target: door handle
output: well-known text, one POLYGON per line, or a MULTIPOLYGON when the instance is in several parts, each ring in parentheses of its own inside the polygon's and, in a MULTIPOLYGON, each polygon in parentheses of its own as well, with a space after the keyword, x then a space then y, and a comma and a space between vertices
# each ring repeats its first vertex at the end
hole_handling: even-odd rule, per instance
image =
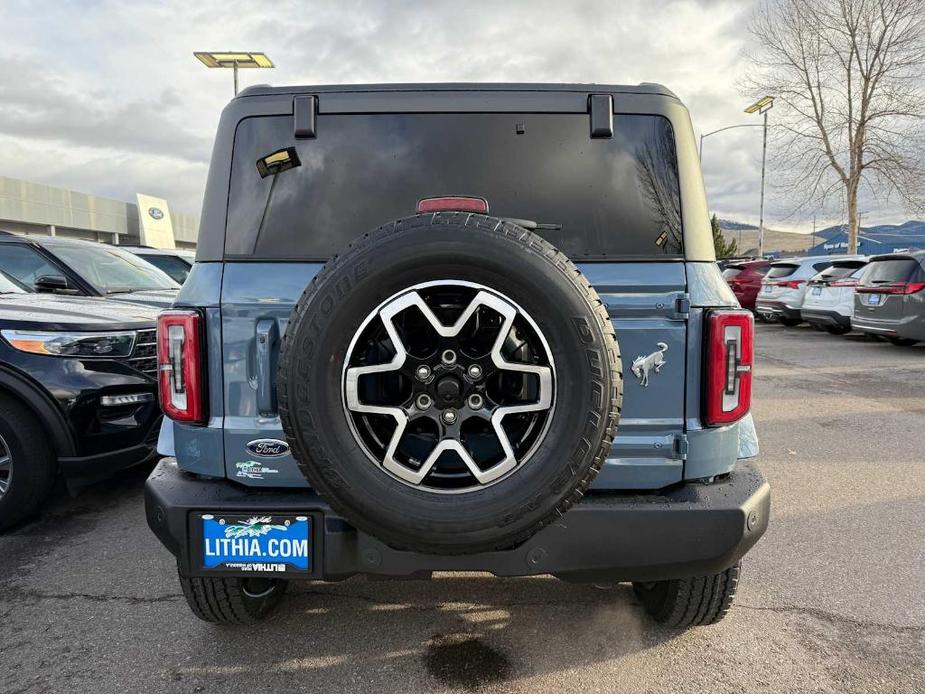
POLYGON ((278 350, 279 332, 276 320, 271 318, 257 320, 256 329, 257 400, 257 410, 259 415, 271 415, 276 413, 276 401, 275 370, 278 350))

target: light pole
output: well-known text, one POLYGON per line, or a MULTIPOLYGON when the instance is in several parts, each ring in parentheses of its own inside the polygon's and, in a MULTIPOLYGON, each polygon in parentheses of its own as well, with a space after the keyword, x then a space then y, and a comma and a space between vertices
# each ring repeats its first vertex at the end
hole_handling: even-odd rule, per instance
POLYGON ((765 183, 766 157, 767 143, 768 112, 773 106, 774 96, 765 96, 746 108, 745 112, 751 114, 756 112, 763 115, 763 140, 760 201, 759 227, 758 244, 758 256, 763 258, 763 247, 764 229, 763 218, 765 183))
POLYGON ((234 94, 238 94, 238 68, 271 68, 275 67, 271 60, 264 53, 258 52, 194 52, 194 56, 208 68, 233 68, 234 94))
POLYGON ((706 133, 700 135, 699 155, 702 162, 703 140, 707 137, 711 136, 724 131, 738 128, 755 127, 763 127, 759 124, 740 124, 728 126, 706 133))

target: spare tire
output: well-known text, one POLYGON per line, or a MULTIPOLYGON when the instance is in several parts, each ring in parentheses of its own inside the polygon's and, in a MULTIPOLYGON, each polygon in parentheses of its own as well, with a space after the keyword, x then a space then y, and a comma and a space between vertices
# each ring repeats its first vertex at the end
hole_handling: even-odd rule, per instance
POLYGON ((581 271, 550 243, 520 226, 495 218, 461 212, 408 216, 358 238, 343 255, 330 260, 304 292, 292 314, 281 349, 278 377, 279 414, 294 456, 312 487, 355 526, 394 547, 438 554, 465 554, 511 547, 524 540, 578 502, 606 459, 618 422, 623 390, 618 342, 604 305, 581 271))

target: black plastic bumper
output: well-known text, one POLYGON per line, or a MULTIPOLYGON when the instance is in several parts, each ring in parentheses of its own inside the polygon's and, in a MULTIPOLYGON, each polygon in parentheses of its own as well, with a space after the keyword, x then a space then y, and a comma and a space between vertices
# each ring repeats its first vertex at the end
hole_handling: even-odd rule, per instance
POLYGON ((851 318, 841 314, 834 310, 814 309, 803 308, 801 311, 802 318, 809 323, 823 326, 836 326, 846 328, 851 328, 851 318))
POLYGON ((783 318, 793 320, 802 320, 801 310, 790 307, 778 301, 757 299, 755 311, 770 318, 783 318))
POLYGON ((313 573, 299 578, 337 580, 361 573, 402 577, 426 571, 486 571, 501 576, 551 574, 574 581, 645 581, 714 574, 731 566, 753 546, 766 530, 770 507, 770 488, 755 464, 740 462, 729 478, 711 485, 688 484, 672 491, 643 495, 591 494, 571 510, 518 547, 508 550, 460 556, 429 555, 393 549, 336 516, 322 499, 309 491, 253 490, 228 481, 200 479, 179 471, 174 458, 162 460, 146 482, 145 501, 148 524, 162 542, 177 558, 180 569, 185 575, 204 575, 190 542, 190 519, 192 512, 311 514, 315 519, 313 573))

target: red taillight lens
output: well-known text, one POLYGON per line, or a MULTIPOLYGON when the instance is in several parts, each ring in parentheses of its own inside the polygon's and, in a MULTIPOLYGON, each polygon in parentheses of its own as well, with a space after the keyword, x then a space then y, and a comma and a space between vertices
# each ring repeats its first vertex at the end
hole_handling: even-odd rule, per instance
POLYGON ((470 212, 484 214, 488 214, 489 209, 487 200, 483 198, 464 196, 445 196, 421 199, 417 204, 416 212, 421 213, 427 213, 445 211, 453 211, 470 212))
POLYGON ((750 410, 752 378, 754 321, 751 312, 739 310, 717 310, 708 313, 707 326, 705 424, 709 426, 728 424, 740 419, 750 410))
POLYGON ((190 310, 170 310, 159 313, 157 328, 158 374, 160 401, 164 414, 175 421, 190 423, 203 423, 205 419, 204 397, 203 360, 201 348, 201 317, 198 312, 190 310))
POLYGON ((858 287, 857 292, 862 293, 897 294, 911 294, 916 293, 925 289, 925 282, 894 282, 887 284, 874 286, 858 287))
POLYGON ((858 280, 853 278, 846 278, 834 280, 829 283, 829 286, 834 287, 854 287, 858 285, 858 280))
POLYGON ((806 282, 803 280, 794 280, 786 281, 782 281, 772 282, 772 284, 776 284, 777 286, 784 287, 791 289, 796 289, 806 282))

